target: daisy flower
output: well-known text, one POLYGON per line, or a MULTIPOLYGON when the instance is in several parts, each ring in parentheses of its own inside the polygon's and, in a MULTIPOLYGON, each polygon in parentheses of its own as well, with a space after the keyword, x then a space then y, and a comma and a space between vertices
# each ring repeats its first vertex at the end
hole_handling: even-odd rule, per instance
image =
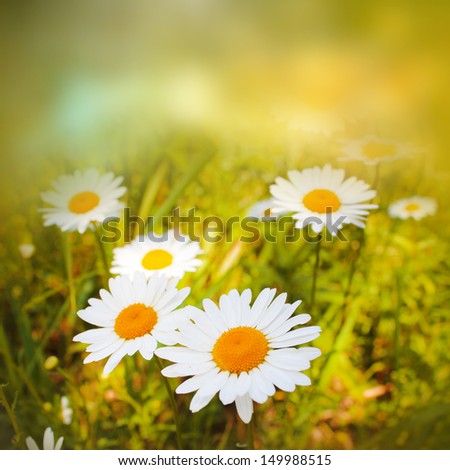
POLYGON ((341 149, 345 156, 338 159, 341 161, 361 161, 367 165, 376 165, 383 162, 396 160, 404 158, 410 158, 417 150, 410 145, 394 141, 394 140, 383 139, 373 135, 368 135, 361 139, 349 142, 341 149))
POLYGON ((195 257, 202 253, 199 243, 190 240, 179 233, 177 237, 172 229, 161 235, 150 233, 143 239, 137 238, 127 245, 114 249, 111 273, 116 274, 125 275, 132 277, 135 272, 141 272, 149 276, 156 272, 160 272, 168 277, 176 277, 181 278, 187 272, 194 272, 202 262, 195 257))
POLYGON ((34 244, 30 243, 21 243, 23 244, 19 244, 18 248, 21 255, 23 259, 28 259, 32 257, 35 252, 36 248, 34 244))
POLYGON ((67 425, 71 424, 72 420, 73 410, 69 405, 69 401, 67 396, 62 396, 61 399, 61 418, 64 424, 67 425))
MULTIPOLYGON (((55 442, 53 430, 49 426, 45 430, 43 438, 43 450, 60 450, 62 446, 64 438, 61 437, 55 442)), ((40 450, 35 441, 32 437, 28 436, 26 439, 26 444, 29 450, 40 450)))
MULTIPOLYGON (((266 218, 272 218, 276 216, 272 213, 272 209, 274 205, 274 201, 273 198, 268 198, 254 203, 247 211, 247 217, 253 218, 257 219, 262 220, 266 218)), ((284 214, 282 213, 278 213, 277 216, 284 214)))
POLYGON ((369 189, 369 185, 363 181, 353 177, 346 179, 344 169, 333 169, 329 164, 322 167, 313 167, 302 171, 294 170, 288 172, 288 180, 278 176, 275 184, 271 185, 270 190, 275 202, 274 213, 285 211, 293 212, 293 217, 296 221, 296 228, 303 228, 311 224, 312 229, 317 233, 321 232, 324 227, 333 235, 345 224, 353 224, 359 227, 364 228, 369 210, 377 208, 376 204, 364 203, 375 197, 377 191, 369 189))
POLYGON ((77 231, 83 234, 92 223, 101 223, 108 217, 116 216, 125 204, 117 200, 126 192, 126 188, 119 186, 124 177, 116 177, 111 172, 101 176, 96 169, 91 168, 83 172, 77 171, 72 175, 62 175, 52 183, 55 191, 48 191, 41 194, 42 200, 54 207, 41 209, 44 214, 44 226, 56 225, 60 227, 62 231, 77 231))
POLYGON ((419 220, 427 216, 434 215, 437 208, 437 203, 433 198, 417 196, 413 196, 413 197, 401 199, 391 204, 388 208, 388 212, 391 217, 403 219, 414 218, 415 220, 419 220))
POLYGON ((276 289, 266 289, 262 291, 250 307, 252 292, 248 289, 240 294, 234 289, 227 295, 222 295, 218 306, 209 299, 203 301, 203 310, 188 306, 184 309, 190 319, 179 326, 173 337, 181 346, 160 348, 154 353, 158 356, 176 363, 163 369, 162 373, 167 377, 178 377, 193 376, 181 384, 175 391, 180 394, 196 392, 190 404, 190 410, 195 413, 206 406, 218 392, 221 403, 225 405, 235 402, 238 414, 245 423, 250 422, 253 411, 253 402, 263 403, 276 392, 275 386, 282 390, 292 392, 297 385, 310 385, 310 378, 300 372, 310 368, 310 361, 321 354, 317 348, 306 347, 297 349, 296 346, 313 340, 319 336, 321 329, 316 326, 291 329, 309 321, 311 317, 307 314, 293 315, 300 302, 286 303, 286 294, 282 294, 275 298, 276 289))
POLYGON ((132 355, 139 351, 144 358, 148 360, 152 358, 158 342, 166 344, 174 337, 166 332, 172 330, 177 318, 173 312, 185 299, 191 290, 187 287, 179 291, 176 287, 178 280, 174 279, 170 280, 162 275, 156 274, 148 279, 141 273, 136 273, 132 280, 125 276, 109 279, 109 292, 104 289, 100 290, 100 299, 91 298, 88 302, 90 306, 78 312, 78 316, 87 322, 99 327, 80 333, 73 340, 90 344, 85 350, 90 353, 84 360, 85 364, 109 357, 102 374, 107 375, 114 369, 125 355, 132 355))

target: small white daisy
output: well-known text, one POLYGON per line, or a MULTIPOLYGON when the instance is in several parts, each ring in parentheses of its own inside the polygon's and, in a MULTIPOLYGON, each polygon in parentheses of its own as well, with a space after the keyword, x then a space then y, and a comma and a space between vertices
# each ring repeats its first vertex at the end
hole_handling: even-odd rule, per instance
POLYGON ((73 410, 69 405, 69 401, 67 396, 62 396, 61 399, 61 416, 62 422, 66 425, 67 425, 71 424, 72 420, 73 410))
POLYGON ((313 167, 302 171, 294 170, 288 172, 288 180, 281 177, 276 178, 276 183, 270 186, 270 190, 275 202, 274 213, 285 211, 293 212, 293 217, 296 221, 296 228, 303 228, 309 225, 317 233, 321 232, 324 227, 333 235, 345 224, 353 224, 364 229, 366 219, 370 209, 378 208, 377 204, 363 203, 375 197, 377 191, 369 189, 369 184, 354 177, 345 179, 345 171, 341 169, 333 169, 329 164, 322 167, 313 167))
POLYGON ((388 208, 388 212, 391 217, 403 219, 414 218, 415 220, 419 220, 427 216, 430 216, 435 214, 438 205, 434 199, 429 197, 413 196, 413 197, 401 199, 391 204, 388 208))
POLYGON ((148 279, 143 273, 136 273, 132 280, 125 276, 109 279, 109 292, 104 289, 100 290, 100 299, 91 298, 88 302, 90 306, 78 312, 78 316, 87 322, 99 327, 80 333, 73 340, 90 344, 85 350, 90 353, 84 360, 84 364, 104 359, 110 356, 104 368, 103 374, 107 375, 114 369, 125 355, 132 355, 139 351, 144 358, 148 360, 152 358, 158 342, 169 345, 174 334, 167 334, 177 322, 177 317, 174 311, 188 296, 190 289, 186 288, 179 290, 176 287, 178 279, 169 279, 163 275, 155 274, 148 279))
POLYGON ((410 158, 418 151, 414 147, 408 144, 398 142, 393 140, 383 139, 373 135, 368 135, 361 139, 348 142, 343 146, 342 151, 345 156, 339 158, 339 161, 361 161, 365 164, 371 166, 388 161, 392 161, 404 158, 410 158))
POLYGON ((18 248, 22 258, 27 259, 31 258, 35 252, 36 248, 34 244, 30 243, 21 243, 23 244, 19 244, 18 248))
MULTIPOLYGON (((64 438, 60 437, 55 444, 54 434, 52 429, 49 427, 45 429, 43 440, 43 450, 60 450, 62 446, 64 438)), ((40 450, 36 443, 34 439, 29 436, 26 439, 26 444, 29 450, 40 450)))
POLYGON ((118 199, 126 192, 126 188, 119 186, 124 177, 116 177, 111 172, 101 176, 96 169, 91 168, 83 172, 77 171, 72 175, 62 175, 52 183, 55 191, 48 191, 41 194, 42 199, 54 207, 41 209, 44 214, 44 226, 56 225, 60 227, 62 231, 73 231, 77 230, 83 234, 92 223, 101 223, 108 217, 117 216, 124 205, 118 199))
POLYGON ((172 229, 160 235, 151 232, 142 239, 137 238, 127 245, 114 249, 111 273, 116 274, 125 275, 132 277, 135 272, 141 272, 149 276, 156 272, 160 272, 168 277, 176 277, 181 278, 187 272, 194 272, 202 262, 196 258, 202 251, 198 242, 192 241, 185 236, 180 234, 176 234, 172 229))
POLYGON ((203 301, 204 311, 193 307, 188 307, 184 309, 190 320, 178 325, 178 332, 174 332, 174 338, 181 346, 160 348, 154 353, 160 357, 176 363, 163 369, 162 373, 168 377, 178 377, 193 376, 181 384, 175 391, 180 394, 197 391, 190 404, 190 411, 195 412, 206 406, 218 392, 220 401, 225 405, 235 402, 238 414, 245 423, 250 422, 253 411, 253 402, 263 403, 276 392, 275 387, 291 392, 295 389, 296 385, 310 385, 310 378, 300 372, 310 367, 310 361, 320 355, 320 349, 308 347, 297 349, 296 346, 313 340, 320 335, 320 328, 316 326, 291 329, 309 321, 311 315, 303 314, 292 316, 301 301, 290 304, 286 303, 286 293, 274 298, 277 289, 264 289, 250 306, 252 294, 248 288, 240 295, 235 289, 226 295, 222 295, 218 306, 209 299, 203 301))
POLYGON ((250 207, 247 212, 247 217, 254 218, 259 220, 269 218, 276 218, 279 216, 284 214, 286 212, 280 212, 275 215, 272 211, 273 205, 274 207, 274 202, 273 198, 268 198, 257 202, 250 207))

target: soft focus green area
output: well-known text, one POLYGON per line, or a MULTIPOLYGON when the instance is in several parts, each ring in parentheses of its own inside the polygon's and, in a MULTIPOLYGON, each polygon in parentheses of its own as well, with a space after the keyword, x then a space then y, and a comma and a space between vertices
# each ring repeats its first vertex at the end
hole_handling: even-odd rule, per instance
MULTIPOLYGON (((137 355, 125 359, 107 379, 100 378, 104 362, 82 365, 85 346, 71 341, 74 335, 87 327, 71 304, 67 271, 68 252, 58 227, 43 228, 40 195, 58 175, 91 167, 125 176, 126 203, 137 215, 167 215, 177 206, 184 212, 195 206, 200 216, 245 216, 250 205, 269 196, 268 185, 291 169, 331 163, 377 187, 379 210, 371 215, 365 231, 349 226, 343 230, 349 241, 323 243, 315 307, 309 310, 316 245, 300 242, 240 243, 238 228, 229 243, 203 244, 202 268, 184 277, 180 285, 193 288, 188 302, 197 305, 207 296, 214 300, 231 289, 251 288, 255 295, 266 286, 287 292, 289 301, 304 299, 298 312, 309 312, 324 332, 314 343, 324 354, 311 365, 312 386, 281 393, 256 408, 255 447, 271 449, 450 449, 450 356, 449 191, 449 134, 448 2, 316 2, 256 3, 248 6, 186 1, 118 3, 5 2, 0 16, 5 69, 1 76, 0 249, 0 382, 11 413, 0 407, 0 449, 25 448, 24 438, 30 434, 40 444, 47 425, 65 439, 64 449, 175 449, 174 418, 155 364, 137 355), (421 146, 415 158, 384 163, 379 168, 339 161, 341 141, 371 133, 421 146), (393 221, 385 211, 393 200, 417 194, 437 199, 438 214, 419 221, 393 221), (314 105, 344 124, 341 129, 324 128, 318 133, 302 128, 297 116, 314 105), (66 394, 74 411, 71 425, 61 422, 61 398, 66 394), (18 249, 23 242, 35 244, 35 253, 25 260, 18 249), (141 205, 150 191, 157 196, 148 204, 141 205)), ((185 443, 189 449, 235 449, 246 444, 246 428, 236 417, 234 406, 223 407, 216 397, 210 405, 194 415, 187 410, 192 395, 177 396, 185 443)), ((105 284, 100 257, 93 233, 69 235, 77 308, 84 308, 105 284)))

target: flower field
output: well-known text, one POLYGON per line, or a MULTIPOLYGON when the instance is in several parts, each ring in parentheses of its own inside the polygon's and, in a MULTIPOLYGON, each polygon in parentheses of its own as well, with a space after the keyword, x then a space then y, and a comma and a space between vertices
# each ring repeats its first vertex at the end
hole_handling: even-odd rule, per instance
MULTIPOLYGON (((161 52, 166 36, 158 29, 147 32, 146 13, 125 6, 126 13, 115 11, 103 21, 104 39, 91 24, 85 31, 79 26, 87 16, 101 14, 97 7, 75 7, 71 18, 56 9, 50 16, 35 6, 35 16, 11 6, 11 25, 21 17, 23 42, 13 27, 5 30, 17 68, 4 77, 6 119, 2 119, 0 224, 0 449, 448 449, 450 445, 450 276, 448 256, 450 246, 448 138, 446 133, 449 72, 439 18, 449 14, 446 5, 429 6, 429 17, 424 18, 421 3, 406 12, 383 3, 366 12, 350 1, 351 19, 332 14, 332 37, 289 36, 267 5, 255 19, 247 10, 208 13, 220 27, 197 31, 202 15, 171 20, 184 27, 181 38, 167 43, 169 62, 161 52), (217 49, 217 63, 195 46, 205 35, 217 49), (80 42, 84 35, 99 47, 95 52, 80 42), (37 23, 74 26, 50 31, 37 23), (138 66, 119 44, 143 60, 138 66), (16 79, 35 73, 33 84, 16 79), (238 37, 243 47, 230 56, 238 37), (340 29, 352 24, 348 38, 340 29)), ((287 8, 281 18, 296 32, 287 8)), ((309 12, 318 23, 325 12, 309 12)), ((171 13, 161 6, 162 17, 171 13)))

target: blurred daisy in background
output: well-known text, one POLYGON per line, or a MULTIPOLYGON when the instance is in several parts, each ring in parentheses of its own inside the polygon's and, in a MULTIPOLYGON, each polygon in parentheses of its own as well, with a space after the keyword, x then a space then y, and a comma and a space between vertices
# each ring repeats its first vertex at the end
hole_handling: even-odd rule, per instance
POLYGON ((155 274, 148 279, 143 273, 136 273, 131 281, 127 276, 120 276, 109 280, 109 286, 110 292, 104 289, 100 290, 100 299, 91 298, 88 302, 90 306, 78 312, 78 316, 87 322, 99 327, 80 333, 73 340, 90 344, 85 350, 90 353, 84 360, 85 364, 109 357, 102 374, 107 375, 116 367, 125 355, 134 355, 138 350, 144 358, 148 360, 152 358, 158 342, 165 344, 174 344, 166 341, 172 341, 174 335, 167 333, 173 331, 173 325, 178 323, 174 311, 188 296, 190 289, 186 288, 179 290, 176 287, 178 279, 169 279, 163 275, 155 274))
POLYGON ((55 191, 48 191, 41 194, 42 199, 54 207, 41 209, 44 214, 44 226, 56 225, 60 227, 62 231, 76 231, 83 233, 94 223, 102 223, 107 217, 118 216, 124 204, 118 200, 126 191, 126 187, 120 187, 123 177, 116 177, 110 172, 101 176, 96 169, 92 168, 84 171, 77 171, 72 175, 62 175, 52 183, 55 191))
MULTIPOLYGON (((55 444, 55 440, 53 430, 49 427, 45 429, 43 440, 43 450, 60 450, 64 441, 64 437, 60 437, 55 444)), ((29 450, 40 450, 34 439, 29 436, 26 439, 26 444, 29 450)))
MULTIPOLYGON (((274 204, 273 198, 269 198, 262 200, 255 203, 247 210, 247 217, 258 219, 268 218, 276 216, 272 213, 272 208, 274 204)), ((277 214, 277 216, 279 215, 281 214, 277 214)))
POLYGON ((345 224, 353 224, 364 229, 369 210, 379 207, 375 204, 363 202, 371 200, 376 196, 376 191, 369 189, 369 185, 353 176, 345 180, 345 171, 341 169, 333 169, 329 164, 323 167, 313 167, 302 171, 294 170, 288 172, 288 179, 277 177, 274 184, 270 186, 270 191, 274 198, 273 213, 288 212, 293 213, 292 217, 296 220, 296 227, 301 229, 309 225, 317 233, 321 232, 325 226, 333 236, 345 224))
POLYGON ((175 363, 163 369, 162 373, 167 377, 179 377, 192 376, 176 389, 177 394, 196 392, 190 404, 190 411, 196 412, 205 407, 218 392, 221 403, 225 405, 235 402, 238 414, 245 423, 250 422, 253 411, 253 402, 263 403, 276 392, 275 386, 287 392, 293 392, 297 385, 310 385, 311 381, 302 371, 309 369, 311 360, 320 356, 320 349, 308 347, 297 349, 298 345, 314 340, 321 334, 319 326, 291 329, 309 321, 311 317, 306 314, 292 315, 301 302, 286 303, 287 294, 283 293, 274 299, 277 290, 267 288, 261 292, 250 307, 252 292, 248 289, 241 294, 234 290, 220 297, 219 306, 208 299, 203 300, 203 310, 193 307, 185 307, 185 313, 191 320, 178 326, 179 332, 174 332, 173 342, 182 346, 160 348, 154 354, 175 363))
POLYGON ((24 259, 28 259, 32 257, 34 255, 35 251, 36 248, 34 244, 30 243, 22 243, 18 245, 18 249, 22 258, 24 259))
POLYGON ((367 165, 372 166, 384 162, 392 161, 400 159, 413 157, 417 150, 416 148, 410 145, 392 140, 380 138, 374 135, 367 135, 361 139, 346 142, 342 149, 344 156, 339 158, 339 161, 360 161, 367 165))
POLYGON ((141 272, 149 276, 157 272, 165 275, 168 277, 183 277, 186 272, 194 272, 202 263, 197 256, 203 253, 198 242, 192 241, 187 237, 178 233, 177 235, 172 229, 160 235, 153 233, 146 235, 143 239, 137 238, 127 245, 120 247, 114 249, 111 273, 116 274, 125 275, 132 277, 135 272, 141 272))
POLYGON ((407 219, 412 218, 416 220, 419 220, 427 216, 434 215, 437 208, 437 204, 435 200, 429 197, 413 196, 413 197, 401 199, 391 204, 388 208, 389 215, 393 218, 407 219))
POLYGON ((67 396, 62 396, 61 399, 61 416, 62 422, 66 425, 67 425, 71 424, 72 420, 73 410, 69 405, 69 401, 67 396))

